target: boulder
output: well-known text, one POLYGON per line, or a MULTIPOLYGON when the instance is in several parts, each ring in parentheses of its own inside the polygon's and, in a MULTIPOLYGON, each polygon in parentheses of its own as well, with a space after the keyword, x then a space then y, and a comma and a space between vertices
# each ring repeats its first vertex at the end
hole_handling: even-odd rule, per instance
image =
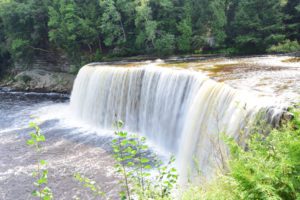
POLYGON ((40 92, 50 92, 69 93, 71 92, 75 76, 71 74, 63 72, 52 72, 41 69, 31 69, 33 70, 29 70, 23 71, 19 73, 14 77, 14 81, 12 82, 7 85, 17 90, 35 91, 40 92))

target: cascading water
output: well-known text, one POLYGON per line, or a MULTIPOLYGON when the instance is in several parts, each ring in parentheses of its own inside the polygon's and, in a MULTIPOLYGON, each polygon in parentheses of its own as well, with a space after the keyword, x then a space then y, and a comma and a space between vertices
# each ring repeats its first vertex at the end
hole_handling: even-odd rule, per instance
POLYGON ((71 98, 71 107, 76 117, 90 124, 106 129, 111 129, 113 124, 117 120, 125 121, 125 129, 131 132, 137 132, 144 135, 154 143, 165 150, 176 155, 178 165, 180 169, 181 180, 185 182, 188 175, 188 170, 193 164, 194 157, 196 159, 204 176, 209 177, 214 173, 214 169, 220 165, 227 154, 223 144, 219 139, 220 133, 225 133, 237 139, 241 136, 241 133, 260 110, 270 107, 270 104, 246 93, 236 90, 224 84, 215 82, 200 73, 187 70, 179 70, 154 66, 150 64, 140 67, 116 67, 90 64, 80 70, 75 82, 71 98))

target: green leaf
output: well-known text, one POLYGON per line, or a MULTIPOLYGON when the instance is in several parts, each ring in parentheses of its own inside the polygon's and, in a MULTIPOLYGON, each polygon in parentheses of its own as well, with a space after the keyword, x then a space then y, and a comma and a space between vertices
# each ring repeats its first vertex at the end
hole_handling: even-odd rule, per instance
POLYGON ((27 145, 28 145, 30 146, 35 145, 35 141, 31 139, 27 140, 27 145))
POLYGON ((47 182, 47 178, 40 178, 37 183, 40 185, 48 183, 47 182))
POLYGON ((129 142, 132 146, 136 146, 137 145, 137 141, 136 140, 132 140, 129 142))
POLYGON ((30 135, 32 139, 36 139, 37 137, 36 133, 32 132, 31 131, 30 135))
POLYGON ((133 155, 136 155, 137 153, 137 151, 136 150, 132 150, 130 153, 133 155))
POLYGON ((128 142, 127 140, 123 140, 121 143, 122 146, 125 146, 129 143, 128 142))
POLYGON ((42 166, 47 164, 48 163, 44 160, 40 160, 40 163, 42 166))
POLYGON ((119 141, 117 139, 113 139, 112 142, 113 143, 117 143, 119 141))
POLYGON ((178 171, 174 168, 171 168, 171 172, 176 172, 178 171))
POLYGON ((148 163, 149 161, 149 159, 145 158, 141 158, 140 161, 142 163, 148 163))
POLYGON ((122 128, 124 124, 124 122, 120 120, 118 121, 117 122, 117 126, 118 128, 122 128))
POLYGON ((32 122, 30 122, 29 125, 29 127, 34 128, 38 127, 37 126, 36 123, 32 122))
POLYGON ((32 175, 34 177, 35 177, 39 174, 37 172, 33 172, 32 175))
POLYGON ((35 190, 32 192, 32 196, 37 196, 35 197, 40 196, 40 192, 35 190))
POLYGON ((151 165, 147 165, 143 168, 148 169, 152 169, 152 166, 151 165))
POLYGON ((127 136, 127 132, 119 132, 118 135, 123 138, 126 138, 127 136))
POLYGON ((41 135, 37 137, 37 142, 45 142, 45 136, 43 135, 41 135))
POLYGON ((53 198, 49 195, 47 195, 43 197, 43 200, 51 200, 53 198))
POLYGON ((139 147, 143 150, 148 150, 150 148, 146 145, 141 145, 141 147, 139 147))

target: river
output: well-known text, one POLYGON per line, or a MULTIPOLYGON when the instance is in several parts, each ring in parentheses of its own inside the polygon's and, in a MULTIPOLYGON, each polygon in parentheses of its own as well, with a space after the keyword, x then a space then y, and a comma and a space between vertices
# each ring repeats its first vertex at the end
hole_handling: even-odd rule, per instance
POLYGON ((239 132, 247 126, 247 122, 252 120, 256 113, 263 109, 267 117, 278 122, 278 117, 287 106, 300 101, 300 62, 289 62, 291 58, 287 56, 264 56, 248 58, 222 58, 197 60, 191 59, 180 60, 176 58, 165 61, 160 60, 152 61, 106 65, 95 63, 82 68, 75 83, 73 92, 71 97, 54 93, 48 94, 13 92, 1 88, 0 96, 0 199, 31 199, 30 193, 33 189, 34 179, 31 175, 37 159, 41 158, 48 161, 49 171, 49 185, 52 189, 56 199, 74 199, 78 197, 82 199, 92 199, 92 195, 73 178, 74 172, 79 172, 95 180, 109 197, 116 198, 118 188, 117 183, 118 178, 113 173, 113 161, 110 151, 110 142, 112 134, 112 124, 114 120, 121 119, 125 122, 125 129, 147 136, 154 150, 163 155, 175 154, 177 158, 177 166, 182 176, 186 176, 187 163, 191 162, 193 156, 199 157, 201 169, 207 177, 211 176, 218 162, 212 161, 212 157, 217 157, 213 145, 215 141, 211 135, 215 135, 221 130, 227 130, 232 137, 240 138, 239 132), (37 155, 34 150, 26 145, 29 130, 27 125, 31 121, 38 121, 47 139, 41 155, 37 155))

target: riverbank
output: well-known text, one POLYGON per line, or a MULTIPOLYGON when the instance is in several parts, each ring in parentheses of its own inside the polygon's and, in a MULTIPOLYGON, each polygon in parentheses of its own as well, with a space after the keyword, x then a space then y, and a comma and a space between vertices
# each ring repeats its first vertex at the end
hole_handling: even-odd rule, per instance
POLYGON ((0 81, 0 87, 5 87, 9 88, 14 91, 24 91, 37 92, 46 93, 53 92, 70 94, 72 89, 73 83, 76 75, 70 73, 64 72, 59 72, 49 71, 42 69, 33 69, 31 70, 27 70, 16 73, 16 75, 11 74, 6 76, 3 80, 0 81))
MULTIPOLYGON (((127 57, 123 58, 107 59, 99 63, 102 65, 107 65, 128 67, 132 67, 147 64, 149 61, 157 63, 158 66, 163 67, 182 68, 200 71, 218 82, 224 82, 236 88, 236 84, 231 81, 243 77, 250 72, 260 71, 272 73, 271 71, 287 70, 288 68, 295 69, 295 65, 300 64, 299 53, 293 53, 289 54, 265 55, 230 57, 218 54, 214 55, 182 55, 163 58, 163 62, 161 61, 157 62, 158 57, 143 56, 127 57)), ((22 68, 12 69, 0 82, 0 87, 7 87, 14 91, 39 92, 45 93, 52 92, 63 93, 70 94, 76 74, 65 64, 62 66, 55 66, 45 63, 47 64, 35 66, 31 69, 22 70, 22 68)), ((258 90, 261 90, 261 83, 257 83, 259 87, 258 90)), ((280 90, 280 88, 276 88, 276 90, 280 90)), ((248 75, 251 77, 254 75, 248 75)))

